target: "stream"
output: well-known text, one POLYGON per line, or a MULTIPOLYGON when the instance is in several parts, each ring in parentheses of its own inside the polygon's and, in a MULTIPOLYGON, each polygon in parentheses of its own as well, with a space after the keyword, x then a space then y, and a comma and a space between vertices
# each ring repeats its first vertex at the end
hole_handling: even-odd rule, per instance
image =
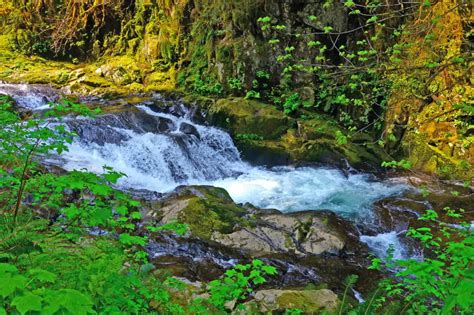
MULTIPOLYGON (((81 118, 68 119, 66 123, 69 129, 79 135, 64 154, 48 161, 67 170, 84 169, 100 173, 105 165, 128 175, 119 181, 118 186, 125 190, 143 190, 167 193, 182 185, 209 185, 226 189, 236 203, 250 203, 260 208, 269 208, 287 212, 306 210, 329 210, 360 225, 374 225, 373 206, 376 201, 389 197, 401 195, 411 188, 405 184, 391 180, 381 180, 372 175, 354 171, 346 172, 332 167, 255 167, 242 160, 238 150, 229 134, 222 130, 194 122, 192 109, 178 101, 164 100, 157 94, 155 97, 137 104, 129 110, 101 115, 95 119, 81 118), (157 99, 166 106, 156 106, 157 99)), ((37 86, 0 84, 0 92, 14 97, 18 105, 29 110, 42 110, 48 107, 48 102, 56 99, 59 93, 37 86)), ((395 258, 405 257, 403 247, 398 237, 401 231, 390 231, 373 235, 365 235, 360 237, 376 255, 384 256, 391 243, 396 246, 395 258)))

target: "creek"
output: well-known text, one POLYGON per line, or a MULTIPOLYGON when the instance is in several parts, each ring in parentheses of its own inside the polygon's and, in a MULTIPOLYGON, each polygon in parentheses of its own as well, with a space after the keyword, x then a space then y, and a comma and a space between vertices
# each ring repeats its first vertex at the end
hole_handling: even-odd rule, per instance
MULTIPOLYGON (((384 198, 401 195, 410 189, 407 185, 391 180, 381 180, 371 174, 361 173, 353 170, 345 171, 328 166, 298 167, 287 166, 269 167, 256 167, 242 160, 239 151, 228 133, 215 127, 196 123, 193 119, 195 114, 190 106, 175 100, 166 100, 157 95, 122 111, 103 114, 94 119, 80 118, 68 119, 66 123, 69 129, 79 135, 69 147, 69 151, 48 161, 67 170, 84 169, 100 173, 105 165, 127 175, 117 183, 120 188, 131 191, 143 190, 164 193, 172 192, 176 187, 186 185, 208 185, 226 189, 236 203, 250 203, 259 208, 271 208, 286 212, 309 210, 330 210, 360 226, 376 225, 373 208, 374 203, 384 198)), ((30 110, 44 110, 49 102, 57 98, 58 93, 46 88, 35 86, 1 84, 0 93, 10 94, 17 102, 18 106, 30 110)), ((360 238, 378 255, 383 256, 391 244, 395 245, 397 257, 403 257, 404 251, 398 237, 399 231, 386 231, 375 235, 364 235, 360 238)))

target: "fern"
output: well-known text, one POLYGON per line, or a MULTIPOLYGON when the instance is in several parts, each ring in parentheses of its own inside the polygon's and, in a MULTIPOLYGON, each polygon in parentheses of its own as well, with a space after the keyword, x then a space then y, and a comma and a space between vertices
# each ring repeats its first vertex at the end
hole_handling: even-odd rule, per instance
POLYGON ((41 225, 45 225, 39 220, 31 220, 31 217, 23 216, 18 217, 16 223, 12 214, 0 214, 0 261, 8 261, 13 260, 23 254, 29 254, 35 251, 41 251, 40 247, 35 244, 34 239, 37 237, 36 232, 41 225))

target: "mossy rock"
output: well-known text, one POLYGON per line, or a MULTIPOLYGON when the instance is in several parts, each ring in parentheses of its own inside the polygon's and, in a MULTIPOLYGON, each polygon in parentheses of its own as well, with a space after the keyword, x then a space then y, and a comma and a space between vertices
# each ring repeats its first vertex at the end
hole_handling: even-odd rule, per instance
POLYGON ((265 139, 277 139, 283 135, 293 125, 293 120, 289 118, 283 113, 272 106, 257 101, 240 98, 228 98, 221 99, 210 105, 207 110, 209 123, 224 128, 230 131, 233 136, 248 134, 254 134, 262 137, 265 139))
POLYGON ((411 162, 414 168, 430 174, 434 174, 441 177, 451 179, 460 179, 471 180, 474 176, 474 166, 467 161, 450 156, 435 146, 429 144, 429 142, 426 138, 426 136, 410 134, 410 136, 406 136, 402 142, 402 146, 407 153, 409 161, 411 162))
POLYGON ((304 312, 304 314, 320 314, 324 312, 334 313, 338 309, 340 302, 336 294, 332 291, 327 289, 311 290, 284 290, 270 289, 257 291, 254 296, 254 300, 248 303, 250 307, 252 307, 263 313, 282 313, 289 309, 298 309, 304 312))
POLYGON ((147 214, 148 219, 154 218, 160 220, 160 223, 165 224, 174 221, 178 221, 189 225, 190 232, 195 236, 205 240, 209 240, 213 232, 231 233, 237 224, 246 224, 246 210, 236 205, 225 189, 208 186, 183 186, 178 188, 162 200, 151 205, 150 209, 147 214))
POLYGON ((251 140, 237 140, 236 145, 239 149, 241 153, 241 157, 245 160, 255 165, 273 166, 274 165, 286 165, 291 163, 292 159, 290 154, 285 146, 279 141, 265 140, 267 141, 251 140))

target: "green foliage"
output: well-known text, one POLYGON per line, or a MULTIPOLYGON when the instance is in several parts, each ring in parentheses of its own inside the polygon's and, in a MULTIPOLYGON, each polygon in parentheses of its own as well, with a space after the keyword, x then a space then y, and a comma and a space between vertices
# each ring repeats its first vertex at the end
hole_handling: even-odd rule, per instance
POLYGON ((260 93, 253 90, 251 90, 247 92, 245 98, 248 99, 259 99, 261 98, 261 94, 260 93))
POLYGON ((386 161, 382 162, 381 166, 383 167, 392 168, 398 168, 402 169, 409 170, 412 168, 412 163, 409 161, 403 159, 399 161, 386 161))
POLYGON ((185 235, 188 231, 189 230, 189 226, 187 224, 183 224, 176 221, 175 221, 157 227, 149 226, 147 228, 150 232, 169 231, 173 232, 180 236, 181 236, 185 235))
POLYGON ((229 78, 228 80, 228 84, 231 89, 236 92, 239 92, 243 90, 243 87, 242 80, 241 80, 237 78, 229 78))
POLYGON ((347 136, 342 133, 341 131, 337 130, 335 134, 336 139, 336 143, 339 145, 344 145, 348 143, 348 141, 347 136))
POLYGON ((32 311, 47 314, 54 314, 58 313, 65 314, 91 314, 95 313, 92 307, 93 303, 89 297, 74 289, 57 289, 49 288, 57 281, 58 276, 44 269, 30 269, 23 273, 18 270, 14 265, 4 263, 0 265, 0 280, 3 284, 0 288, 1 304, 10 312, 14 310, 21 314, 25 314, 32 311))
MULTIPOLYGON (((348 314, 376 314, 381 313, 392 314, 470 314, 474 308, 474 247, 474 232, 470 223, 462 221, 463 209, 454 210, 448 206, 441 214, 433 210, 428 210, 418 219, 423 226, 409 228, 407 236, 419 242, 425 248, 423 257, 395 260, 393 258, 393 248, 388 251, 388 256, 384 261, 378 258, 373 259, 371 269, 379 270, 386 268, 396 273, 383 280, 378 284, 378 288, 373 292, 369 300, 350 310, 348 314), (456 224, 450 223, 455 220, 456 224), (445 216, 446 220, 440 218, 445 216)), ((350 305, 345 305, 340 308, 348 309, 350 305)))
POLYGON ((260 260, 253 260, 251 264, 242 265, 240 264, 231 269, 227 270, 223 279, 216 280, 209 283, 209 299, 203 302, 212 305, 218 313, 226 313, 226 304, 231 301, 236 301, 234 309, 243 310, 245 309, 241 302, 245 300, 254 290, 257 287, 265 283, 266 281, 265 276, 277 275, 276 269, 272 266, 266 265, 260 260))
POLYGON ((211 95, 220 95, 222 94, 224 90, 222 85, 218 82, 211 79, 207 78, 203 80, 200 75, 195 75, 193 83, 192 88, 194 92, 200 95, 206 96, 211 95))
POLYGON ((248 133, 244 134, 238 134, 236 135, 236 139, 241 140, 263 140, 263 137, 256 134, 248 133))
POLYGON ((283 104, 283 107, 285 114, 289 114, 293 113, 299 109, 303 104, 303 102, 301 98, 299 93, 294 93, 287 97, 283 104))
MULTIPOLYGON (((429 226, 417 228, 410 228, 407 235, 420 241, 429 253, 421 260, 411 259, 392 262, 388 266, 400 269, 395 276, 401 281, 391 282, 384 287, 389 297, 401 298, 407 304, 406 308, 418 312, 425 313, 425 312, 446 314, 461 313, 470 313, 474 307, 474 232, 468 222, 460 222, 456 225, 446 222, 440 221, 437 212, 429 210, 418 220, 432 223, 440 227, 440 231, 435 233, 429 226)), ((462 209, 456 211, 447 207, 445 215, 449 218, 461 219, 462 209)))

